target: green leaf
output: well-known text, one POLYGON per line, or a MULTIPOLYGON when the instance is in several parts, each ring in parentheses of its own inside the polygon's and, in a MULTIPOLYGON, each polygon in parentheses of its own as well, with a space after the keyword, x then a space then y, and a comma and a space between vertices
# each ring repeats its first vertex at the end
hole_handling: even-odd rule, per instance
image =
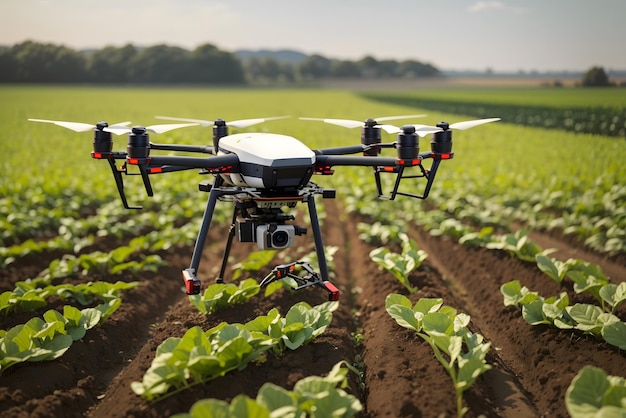
POLYGON ((578 303, 570 307, 565 308, 570 317, 577 323, 575 328, 595 334, 599 334, 601 329, 601 323, 599 320, 600 315, 604 313, 601 308, 595 305, 578 303))
POLYGON ((603 405, 604 396, 610 385, 606 374, 603 370, 595 367, 586 366, 575 376, 566 392, 565 401, 566 407, 569 413, 573 417, 589 417, 594 416, 603 405))
POLYGON ((471 353, 469 357, 459 361, 459 370, 457 376, 457 381, 456 386, 458 389, 465 390, 470 387, 481 374, 491 369, 490 365, 485 363, 485 355, 491 344, 486 343, 478 350, 471 353))
POLYGON ((421 319, 423 318, 423 314, 414 311, 409 307, 398 304, 387 306, 387 312, 400 326, 417 331, 421 331, 421 319))
POLYGON ((187 364, 188 369, 197 381, 202 381, 218 377, 222 372, 222 363, 218 357, 207 352, 206 348, 202 346, 196 346, 191 350, 187 364))
POLYGON ((558 260, 553 258, 549 258, 543 254, 536 254, 535 258, 538 268, 550 277, 560 285, 564 277, 567 270, 567 264, 558 260))
POLYGON ((599 293, 600 297, 607 303, 615 310, 619 304, 626 300, 626 282, 623 282, 618 285, 610 283, 605 285, 600 288, 599 293))
POLYGON ((261 418, 270 418, 270 414, 268 410, 263 406, 258 404, 253 400, 244 395, 238 395, 232 401, 229 409, 232 417, 261 418))
POLYGON ((233 416, 230 411, 230 404, 224 401, 215 399, 204 399, 194 403, 190 410, 191 417, 196 418, 232 418, 233 416))
POLYGON ((385 301, 386 307, 388 307, 392 305, 399 305, 404 306, 409 308, 413 307, 411 302, 406 296, 399 294, 388 294, 385 301))
POLYGON ((522 306, 522 316, 526 322, 532 325, 547 324, 551 323, 545 316, 543 311, 543 307, 544 303, 543 300, 536 300, 532 302, 522 306))
POLYGON ((457 360, 461 353, 463 341, 462 337, 448 334, 436 331, 427 331, 430 340, 441 350, 448 355, 449 359, 448 367, 452 367, 453 363, 457 360))
POLYGON ((601 334, 606 342, 614 346, 616 346, 623 350, 626 350, 626 323, 619 321, 621 322, 614 322, 608 325, 602 326, 601 334))
POLYGON ((423 328, 425 332, 429 333, 433 332, 437 332, 448 335, 452 335, 454 332, 454 323, 448 315, 438 312, 430 312, 424 316, 422 323, 423 328))
POLYGON ((425 314, 423 315, 430 313, 435 312, 441 308, 443 304, 443 300, 440 298, 420 298, 416 303, 413 309, 415 312, 419 312, 425 314))
POLYGON ((504 306, 513 306, 517 307, 520 305, 524 305, 534 301, 539 297, 537 292, 531 292, 526 286, 522 287, 519 280, 513 280, 502 285, 500 289, 504 297, 504 306))
POLYGON ((256 402, 264 406, 270 411, 276 411, 288 407, 297 408, 298 403, 297 401, 297 397, 287 390, 281 387, 271 383, 264 383, 257 394, 256 402))

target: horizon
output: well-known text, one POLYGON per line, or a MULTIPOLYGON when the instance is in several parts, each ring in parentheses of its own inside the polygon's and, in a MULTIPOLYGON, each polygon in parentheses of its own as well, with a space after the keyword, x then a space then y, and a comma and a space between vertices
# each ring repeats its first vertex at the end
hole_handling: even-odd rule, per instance
POLYGON ((626 14, 626 2, 618 0, 585 1, 555 0, 548 2, 533 0, 522 2, 510 0, 450 0, 441 4, 426 2, 410 3, 400 0, 389 0, 383 5, 372 0, 338 3, 322 0, 313 4, 274 0, 270 6, 249 0, 235 0, 230 2, 193 0, 178 2, 171 0, 138 0, 129 4, 117 0, 101 3, 72 0, 5 0, 0 5, 0 44, 13 45, 27 40, 62 45, 78 50, 127 45, 148 46, 163 44, 189 49, 208 43, 223 51, 254 50, 292 50, 308 55, 318 54, 328 58, 355 61, 367 56, 380 60, 392 59, 398 61, 414 60, 434 66, 442 71, 492 71, 496 73, 567 72, 583 72, 594 66, 604 67, 606 71, 626 70, 626 55, 618 53, 626 36, 626 27, 621 21, 626 14))

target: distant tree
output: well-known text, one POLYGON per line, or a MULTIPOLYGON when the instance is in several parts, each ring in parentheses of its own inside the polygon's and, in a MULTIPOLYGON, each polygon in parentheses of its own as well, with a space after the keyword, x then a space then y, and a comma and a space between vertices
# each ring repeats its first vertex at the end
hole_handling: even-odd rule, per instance
POLYGON ((413 60, 402 61, 398 66, 397 73, 399 77, 409 78, 422 77, 430 77, 435 76, 439 74, 439 70, 429 64, 424 64, 420 62, 413 60))
POLYGON ((316 54, 310 56, 304 60, 298 65, 297 70, 301 77, 305 79, 320 79, 326 77, 330 74, 331 60, 324 57, 316 54))
POLYGON ((611 85, 608 76, 605 71, 603 67, 594 66, 585 73, 583 77, 581 82, 582 86, 589 87, 594 87, 607 86, 611 85))
POLYGON ((15 45, 8 51, 13 57, 15 68, 15 81, 24 82, 79 82, 86 81, 86 61, 84 57, 77 52, 64 46, 60 46, 52 44, 42 44, 31 41, 27 41, 22 43, 15 45))
POLYGON ((197 47, 190 55, 191 62, 189 74, 180 81, 207 83, 220 83, 239 84, 245 82, 244 70, 240 61, 232 53, 220 50, 212 44, 204 44, 197 47))
POLYGON ((184 49, 161 44, 145 48, 141 50, 133 57, 132 64, 134 76, 134 81, 150 83, 173 83, 185 81, 189 75, 190 60, 188 51, 184 49))
POLYGON ((378 77, 379 73, 378 68, 378 61, 374 58, 370 56, 367 56, 356 62, 361 69, 361 73, 363 77, 369 78, 373 78, 378 77))
POLYGON ((99 83, 125 83, 132 82, 134 77, 133 61, 138 52, 133 45, 129 44, 119 48, 112 46, 108 46, 93 53, 87 58, 87 70, 91 81, 99 83))
POLYGON ((271 56, 266 56, 264 57, 252 57, 245 61, 243 68, 246 76, 249 81, 257 83, 287 83, 295 81, 295 72, 294 65, 288 62, 281 62, 271 56))
POLYGON ((377 68, 378 77, 392 78, 398 76, 398 71, 399 63, 394 60, 382 60, 378 61, 377 68))
POLYGON ((330 71, 330 76, 340 78, 357 78, 361 76, 361 72, 360 68, 356 63, 352 61, 338 60, 333 60, 331 64, 330 71))
POLYGON ((17 81, 17 62, 15 57, 10 48, 2 48, 0 51, 0 82, 13 82, 17 81))

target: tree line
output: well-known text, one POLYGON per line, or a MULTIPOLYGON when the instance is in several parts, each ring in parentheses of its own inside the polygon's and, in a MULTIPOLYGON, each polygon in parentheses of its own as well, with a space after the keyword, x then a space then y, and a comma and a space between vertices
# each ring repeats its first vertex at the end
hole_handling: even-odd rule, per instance
POLYGON ((27 41, 8 47, 0 47, 0 83, 148 83, 155 84, 188 83, 235 84, 258 83, 285 83, 313 81, 328 78, 414 78, 440 75, 439 70, 431 65, 412 60, 399 62, 394 60, 378 60, 369 56, 357 61, 331 59, 318 55, 310 55, 297 64, 279 61, 272 57, 240 59, 234 54, 207 43, 190 50, 163 44, 142 48, 129 44, 121 47, 109 46, 97 50, 78 51, 62 45, 27 41))

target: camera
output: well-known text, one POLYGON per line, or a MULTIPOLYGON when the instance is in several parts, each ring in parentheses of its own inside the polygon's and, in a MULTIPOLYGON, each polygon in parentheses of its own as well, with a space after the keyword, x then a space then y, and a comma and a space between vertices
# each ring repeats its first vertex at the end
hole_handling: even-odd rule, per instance
POLYGON ((306 234, 307 230, 304 226, 288 225, 276 223, 265 223, 261 224, 255 220, 238 220, 236 224, 236 231, 237 237, 240 242, 256 242, 260 250, 273 249, 279 249, 290 248, 294 246, 296 235, 306 234))
POLYGON ((257 226, 256 231, 257 244, 260 250, 271 249, 278 249, 289 248, 293 246, 296 233, 296 226, 291 225, 265 224, 257 226))

